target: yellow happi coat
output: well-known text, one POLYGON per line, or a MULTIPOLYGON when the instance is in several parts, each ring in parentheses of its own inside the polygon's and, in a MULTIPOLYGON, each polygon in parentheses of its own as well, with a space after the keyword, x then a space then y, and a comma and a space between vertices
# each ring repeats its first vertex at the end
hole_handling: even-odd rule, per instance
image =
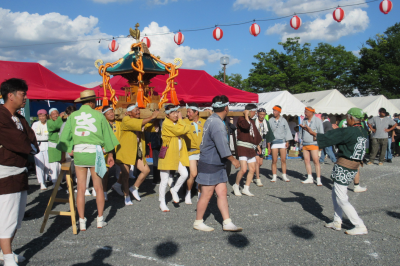
POLYGON ((188 133, 191 127, 180 118, 175 125, 170 119, 166 118, 162 125, 162 129, 161 133, 162 137, 162 146, 169 146, 164 159, 159 158, 158 165, 158 170, 178 170, 179 162, 184 166, 189 166, 189 157, 186 144, 182 137, 188 133), (181 137, 182 148, 179 151, 179 141, 178 137, 181 137))
POLYGON ((194 124, 195 122, 190 120, 186 118, 186 119, 182 120, 191 127, 188 133, 184 137, 188 150, 188 155, 199 154, 200 152, 200 145, 202 141, 203 132, 204 124, 206 120, 202 118, 199 118, 197 122, 198 127, 198 131, 196 133, 196 128, 194 124), (189 150, 194 150, 195 151, 191 151, 189 150))
POLYGON ((146 131, 154 131, 154 127, 152 123, 148 123, 143 127, 142 125, 143 119, 130 118, 129 116, 125 116, 122 121, 120 128, 120 140, 119 138, 120 145, 117 149, 116 154, 116 159, 117 163, 123 163, 129 165, 136 165, 138 146, 137 136, 136 132, 140 132, 139 137, 142 147, 142 159, 145 166, 147 162, 145 158, 146 154, 146 146, 144 133, 142 129, 146 131))

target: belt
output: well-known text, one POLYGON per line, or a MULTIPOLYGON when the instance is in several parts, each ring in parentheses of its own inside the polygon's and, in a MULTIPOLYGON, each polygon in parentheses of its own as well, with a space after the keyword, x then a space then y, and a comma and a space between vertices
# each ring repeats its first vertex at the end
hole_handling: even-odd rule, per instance
POLYGON ((74 154, 75 152, 80 153, 84 152, 87 153, 96 153, 96 145, 88 144, 78 144, 74 146, 74 154))
POLYGON ((48 142, 48 147, 52 148, 56 148, 57 147, 57 143, 56 143, 49 141, 48 142))
POLYGON ((28 170, 26 167, 22 167, 8 166, 0 165, 0 179, 20 174, 24 172, 28 172, 28 170))
POLYGON ((360 162, 349 160, 343 157, 339 157, 337 161, 337 164, 341 166, 345 167, 352 170, 358 170, 358 169, 361 164, 360 162))
POLYGON ((237 142, 237 146, 246 147, 246 148, 255 149, 257 148, 257 145, 251 143, 238 140, 237 142))

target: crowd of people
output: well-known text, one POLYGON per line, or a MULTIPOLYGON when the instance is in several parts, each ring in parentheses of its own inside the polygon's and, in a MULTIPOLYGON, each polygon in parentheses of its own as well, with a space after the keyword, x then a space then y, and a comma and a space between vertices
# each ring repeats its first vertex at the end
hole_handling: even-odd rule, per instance
POLYGON ((115 119, 114 109, 110 106, 103 107, 101 112, 95 110, 96 96, 92 90, 83 91, 75 102, 83 105, 77 110, 72 105, 61 113, 55 108, 37 111, 38 119, 31 127, 17 111, 25 106, 28 85, 21 79, 8 79, 1 84, 1 93, 5 104, 0 106, 0 210, 7 215, 0 216, 0 244, 5 265, 15 265, 24 258, 12 253, 11 244, 16 232, 20 228, 27 200, 28 176, 26 165, 29 155, 35 155, 36 174, 41 190, 47 190, 46 182, 51 180, 54 185, 60 174, 61 164, 68 158, 72 158, 77 187, 77 204, 80 231, 86 231, 85 198, 88 192, 89 179, 93 184, 92 195, 96 195, 97 213, 97 229, 107 225, 102 216, 107 195, 109 177, 116 177, 116 182, 110 187, 124 199, 126 207, 133 204, 131 194, 136 201, 141 201, 139 189, 152 170, 146 160, 150 142, 153 159, 152 165, 153 183, 159 185, 159 207, 162 212, 170 212, 165 197, 168 187, 174 203, 180 204, 179 190, 186 186, 184 202, 192 205, 192 188, 197 190, 197 210, 193 228, 202 231, 211 231, 215 229, 204 224, 203 217, 212 196, 217 194, 217 204, 223 218, 223 230, 236 232, 244 230, 235 225, 229 215, 227 183, 232 167, 238 169, 235 182, 232 187, 235 196, 255 196, 249 191, 252 182, 261 187, 260 170, 266 157, 271 156, 272 183, 277 182, 278 174, 277 167, 280 156, 283 182, 291 182, 286 171, 288 148, 296 145, 302 151, 307 177, 302 184, 314 184, 311 161, 315 164, 316 186, 322 186, 320 164, 324 163, 326 154, 334 164, 331 177, 334 182, 332 197, 334 208, 333 221, 324 226, 340 231, 344 212, 355 227, 345 232, 351 235, 367 234, 368 230, 352 205, 348 201, 347 186, 354 181, 354 192, 363 192, 367 190, 359 185, 359 169, 362 164, 370 141, 372 149, 368 165, 372 164, 380 148, 379 165, 391 159, 391 150, 387 154, 388 140, 398 141, 396 130, 400 129, 396 121, 390 118, 383 108, 379 110, 379 116, 366 120, 363 111, 358 108, 350 108, 344 120, 336 118, 337 124, 331 124, 328 114, 323 114, 319 120, 313 107, 305 107, 303 121, 298 125, 292 120, 287 121, 282 115, 282 106, 273 106, 272 117, 266 120, 267 111, 252 104, 246 105, 243 116, 235 121, 229 116, 229 98, 222 94, 213 98, 209 118, 200 118, 201 109, 194 103, 186 105, 187 117, 182 117, 179 107, 169 104, 165 105, 165 120, 157 119, 160 111, 155 110, 149 118, 140 118, 140 110, 135 103, 127 106, 125 115, 121 121, 115 119), (136 175, 133 186, 129 186, 129 178, 136 175), (240 181, 246 176, 242 189, 240 181))

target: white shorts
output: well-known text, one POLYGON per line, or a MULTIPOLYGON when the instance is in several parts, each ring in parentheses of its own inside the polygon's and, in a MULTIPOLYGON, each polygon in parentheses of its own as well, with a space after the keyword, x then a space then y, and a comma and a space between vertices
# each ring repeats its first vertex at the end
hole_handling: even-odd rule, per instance
POLYGON ((249 158, 245 156, 240 156, 239 159, 239 161, 247 161, 247 163, 251 163, 256 162, 256 157, 249 158))
POLYGON ((272 144, 271 149, 285 149, 286 147, 286 143, 281 143, 277 144, 272 144))
POLYGON ((20 229, 22 220, 24 216, 27 200, 27 191, 18 192, 10 194, 0 195, 0 239, 6 239, 11 238, 14 236, 16 229, 20 229))
POLYGON ((197 160, 198 161, 200 157, 200 154, 193 154, 189 156, 189 160, 197 160))

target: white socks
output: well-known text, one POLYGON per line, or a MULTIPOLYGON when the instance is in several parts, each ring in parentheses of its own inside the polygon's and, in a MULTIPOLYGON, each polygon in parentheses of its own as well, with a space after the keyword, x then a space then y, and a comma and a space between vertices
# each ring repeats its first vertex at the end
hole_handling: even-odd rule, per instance
POLYGON ((273 174, 273 178, 272 178, 271 182, 276 182, 277 176, 276 174, 273 174))
POLYGON ((170 212, 170 211, 167 206, 165 202, 165 200, 161 200, 163 201, 160 201, 160 208, 162 212, 170 212))
POLYGON ((317 186, 322 186, 321 178, 319 177, 317 177, 317 186))
POLYGON ((242 194, 249 196, 254 196, 249 190, 249 186, 244 185, 244 187, 242 191, 242 194))
POLYGON ((125 203, 126 207, 128 205, 133 205, 133 204, 129 195, 127 196, 125 196, 125 203))
POLYGON ((12 253, 10 254, 5 254, 3 255, 4 259, 4 266, 18 266, 18 265, 15 261, 14 254, 12 253))
POLYGON ((100 228, 98 229, 102 228, 108 224, 105 222, 104 221, 103 216, 100 217, 97 217, 97 228, 100 228))

